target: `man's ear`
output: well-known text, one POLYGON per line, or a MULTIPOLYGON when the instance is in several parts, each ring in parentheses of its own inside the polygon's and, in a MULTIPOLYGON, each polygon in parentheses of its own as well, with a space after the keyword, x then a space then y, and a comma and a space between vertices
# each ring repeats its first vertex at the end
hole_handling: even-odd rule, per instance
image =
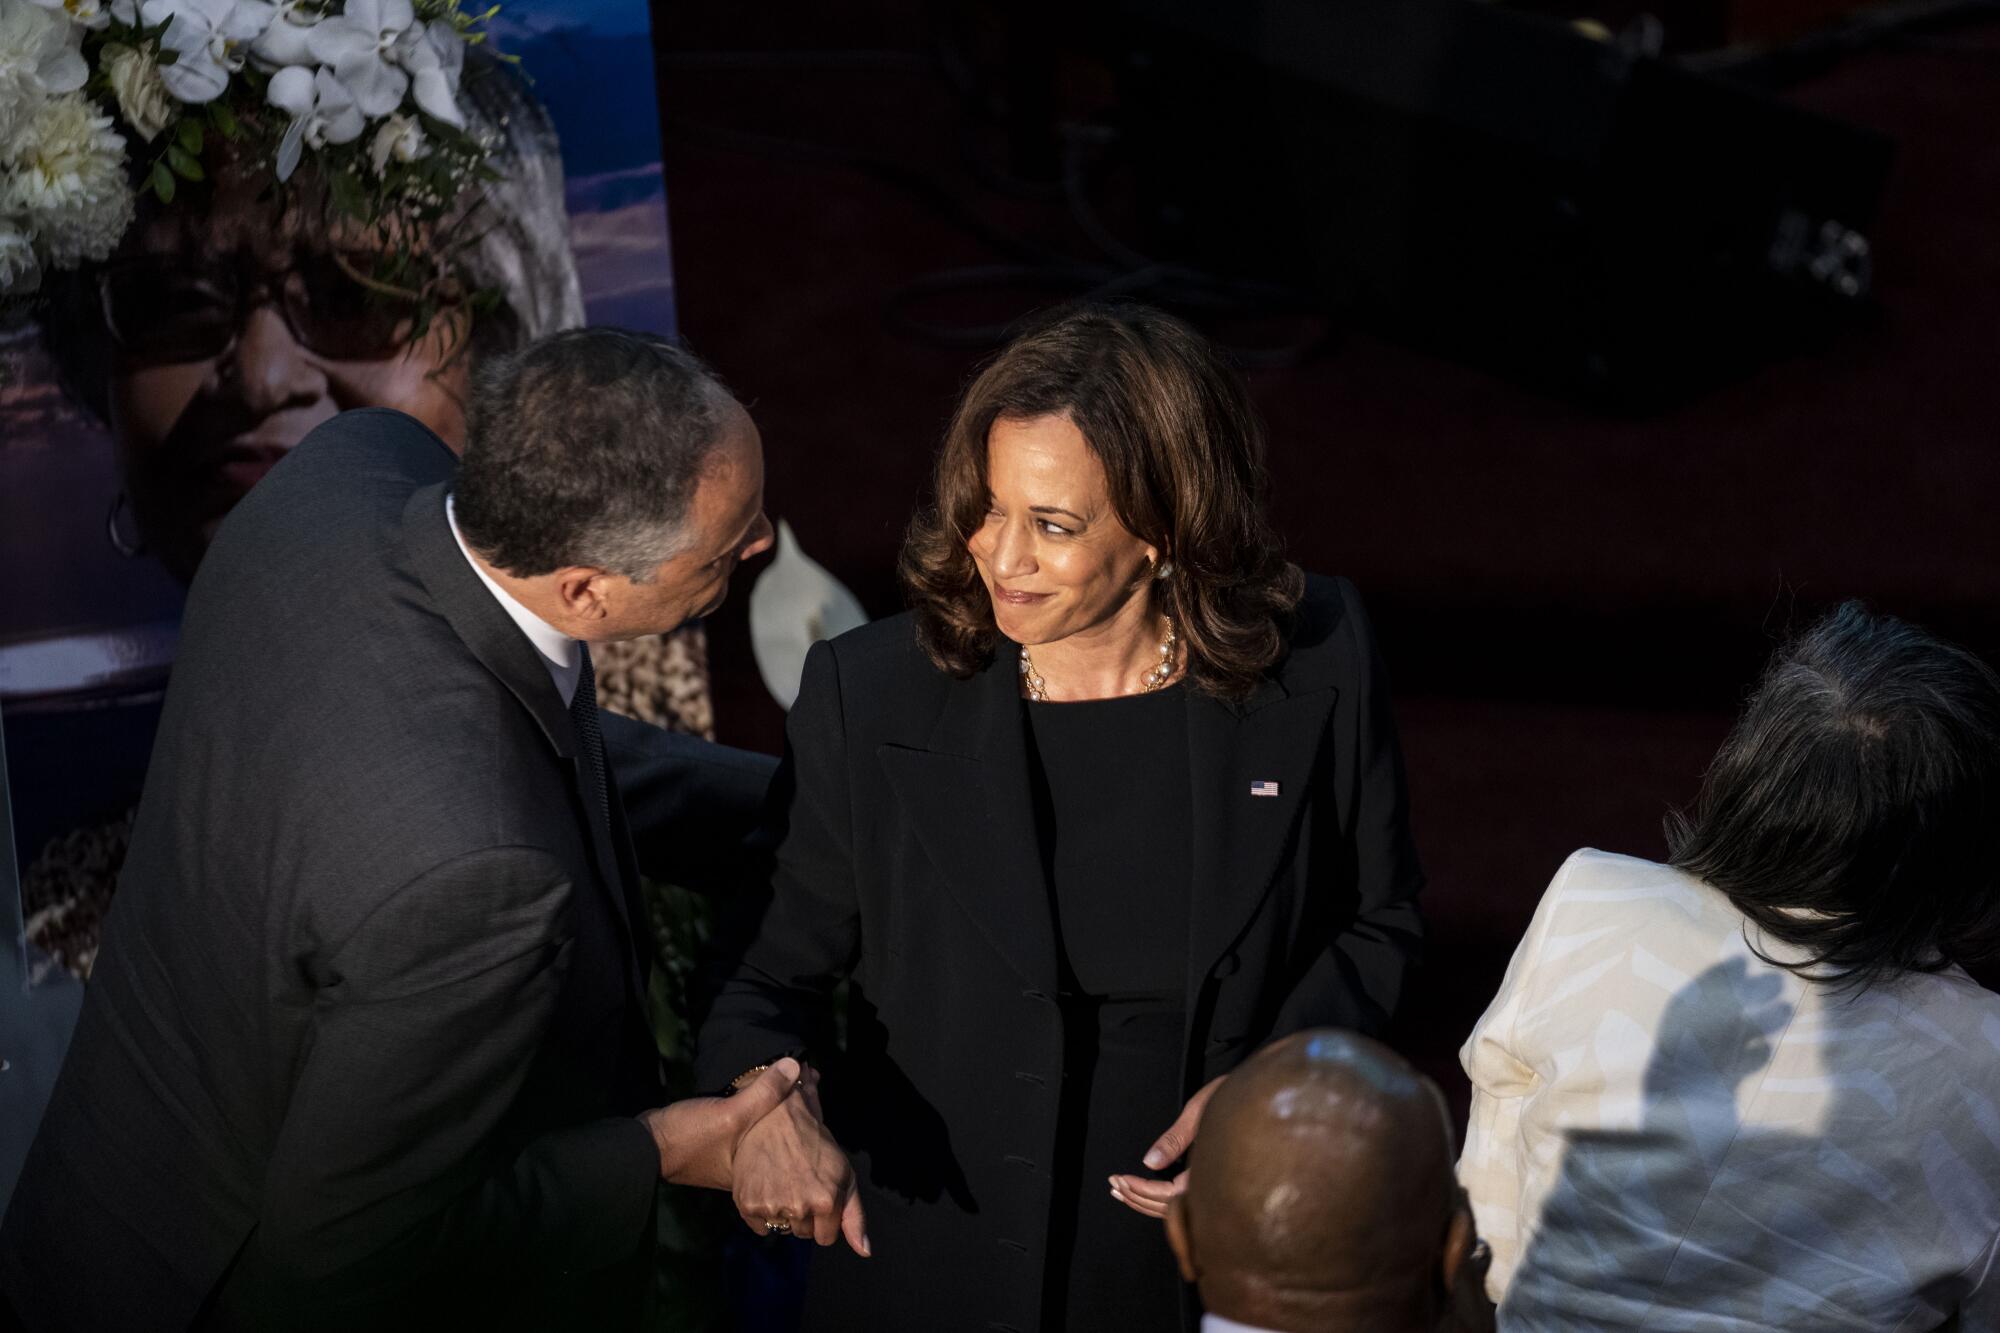
POLYGON ((1456 1205, 1446 1230, 1438 1267, 1443 1291, 1443 1308, 1449 1317, 1439 1326, 1460 1333, 1492 1333, 1496 1326, 1496 1311, 1486 1289, 1492 1258, 1490 1247, 1478 1239, 1475 1218, 1463 1189, 1457 1191, 1456 1205))
POLYGON ((1448 1291, 1454 1288, 1471 1257, 1476 1241, 1476 1233, 1472 1214, 1461 1204, 1453 1213, 1449 1222, 1440 1258, 1440 1274, 1444 1288, 1448 1291))
POLYGON ((605 618, 609 609, 604 597, 604 586, 609 577, 603 570, 587 566, 571 566, 555 571, 555 587, 563 607, 568 614, 584 621, 596 621, 605 618))
POLYGON ((1173 1196, 1169 1202, 1164 1221, 1169 1245, 1175 1256, 1180 1273, 1186 1282, 1197 1283, 1200 1276, 1186 1207, 1185 1194, 1173 1196))
POLYGON ((1486 1282, 1492 1259, 1491 1248, 1479 1239, 1469 1200, 1462 1188, 1457 1191, 1456 1206, 1448 1225, 1440 1260, 1440 1275, 1445 1291, 1453 1292, 1463 1285, 1485 1303, 1486 1282))

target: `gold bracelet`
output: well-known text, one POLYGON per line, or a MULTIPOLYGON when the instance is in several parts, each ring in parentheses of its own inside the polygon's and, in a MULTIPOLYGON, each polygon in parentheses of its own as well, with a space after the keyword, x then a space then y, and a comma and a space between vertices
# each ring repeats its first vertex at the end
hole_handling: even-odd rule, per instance
POLYGON ((729 1095, 736 1093, 752 1082, 760 1075, 771 1068, 771 1064, 759 1064, 742 1072, 733 1079, 729 1087, 729 1095))

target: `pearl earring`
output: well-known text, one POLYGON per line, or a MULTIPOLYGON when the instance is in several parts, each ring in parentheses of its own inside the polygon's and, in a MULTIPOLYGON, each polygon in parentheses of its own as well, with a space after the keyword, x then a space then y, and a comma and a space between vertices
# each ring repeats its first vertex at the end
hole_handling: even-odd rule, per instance
POLYGON ((1173 572, 1172 561, 1161 561, 1155 571, 1155 579, 1166 580, 1173 572))

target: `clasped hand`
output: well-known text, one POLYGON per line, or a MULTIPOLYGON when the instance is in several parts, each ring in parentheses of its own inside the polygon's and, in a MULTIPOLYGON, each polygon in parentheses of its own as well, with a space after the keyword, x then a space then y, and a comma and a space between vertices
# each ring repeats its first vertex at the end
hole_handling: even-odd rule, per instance
POLYGON ((760 1234, 773 1230, 772 1223, 826 1247, 844 1236, 852 1249, 866 1258, 871 1252, 851 1164, 823 1122, 818 1094, 818 1073, 785 1056, 732 1096, 688 1099, 647 1113, 643 1117, 661 1151, 661 1176, 669 1182, 729 1190, 745 1223, 760 1234))

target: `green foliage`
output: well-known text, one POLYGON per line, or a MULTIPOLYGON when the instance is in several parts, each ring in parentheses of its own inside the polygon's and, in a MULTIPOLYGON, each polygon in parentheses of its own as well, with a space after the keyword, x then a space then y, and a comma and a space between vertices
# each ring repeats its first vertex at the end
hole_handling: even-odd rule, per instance
MULTIPOLYGON (((660 1190, 655 1277, 658 1298, 653 1333, 719 1333, 728 1326, 717 1255, 730 1228, 741 1225, 727 1196, 717 1191, 662 1185, 660 1190)), ((713 914, 706 899, 688 889, 648 879, 641 884, 655 956, 647 1001, 648 1016, 666 1076, 665 1099, 674 1100, 695 1094, 688 990, 698 955, 709 939, 713 914)))
POLYGON ((678 1096, 688 1095, 692 1089, 692 1034, 685 1020, 689 1005, 688 989, 697 959, 709 940, 713 914, 706 899, 694 891, 653 880, 644 880, 642 890, 655 957, 649 1011, 660 1056, 667 1065, 669 1080, 680 1079, 669 1091, 678 1096))
POLYGON ((344 166, 327 169, 325 179, 335 211, 344 218, 359 221, 366 220, 369 215, 367 192, 354 171, 344 166))

